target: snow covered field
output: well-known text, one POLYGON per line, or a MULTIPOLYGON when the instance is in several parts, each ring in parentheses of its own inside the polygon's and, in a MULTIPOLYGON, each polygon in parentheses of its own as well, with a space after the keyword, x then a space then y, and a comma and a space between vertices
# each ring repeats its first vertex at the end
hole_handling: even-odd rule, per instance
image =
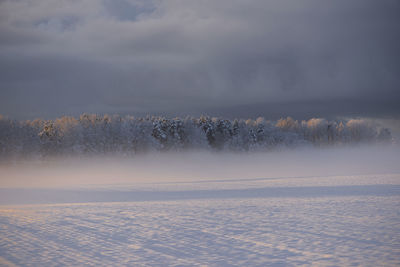
MULTIPOLYGON (((68 204, 0 206, 0 265, 45 266, 113 265, 194 266, 208 265, 213 266, 297 266, 302 265, 333 266, 400 266, 400 175, 357 176, 290 178, 229 181, 225 182, 177 184, 178 190, 172 191, 171 184, 157 186, 157 190, 136 192, 144 201, 133 197, 125 202, 114 202, 117 190, 92 191, 91 201, 100 201, 109 198, 110 202, 85 203, 77 198, 78 203, 68 204), (309 186, 317 182, 319 186, 309 186)), ((78 191, 64 191, 64 197, 70 196, 71 202, 78 191)), ((62 201, 55 194, 52 201, 62 201)), ((121 191, 130 194, 135 195, 135 191, 121 191)), ((52 197, 48 188, 48 198, 52 197)))
POLYGON ((84 265, 101 266, 313 266, 400 266, 400 173, 396 172, 375 174, 284 176, 257 178, 249 174, 248 178, 228 178, 218 173, 224 179, 168 179, 160 181, 152 180, 126 184, 65 187, 0 187, 0 266, 80 266, 84 265))

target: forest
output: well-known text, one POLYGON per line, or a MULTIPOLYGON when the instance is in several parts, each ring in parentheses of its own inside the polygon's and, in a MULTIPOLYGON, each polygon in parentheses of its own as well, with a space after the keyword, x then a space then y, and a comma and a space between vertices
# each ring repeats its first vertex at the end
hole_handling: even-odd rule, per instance
POLYGON ((244 120, 240 119, 231 120, 206 116, 179 118, 168 118, 152 116, 137 118, 131 116, 83 114, 78 118, 65 116, 52 120, 37 119, 29 121, 19 121, 0 116, 0 157, 23 157, 36 156, 43 157, 57 155, 88 155, 111 154, 131 155, 143 152, 156 151, 208 150, 223 151, 261 151, 300 146, 343 146, 348 144, 386 142, 392 142, 390 130, 362 119, 338 120, 331 121, 321 118, 315 118, 299 121, 289 117, 273 121, 266 120, 262 118, 244 120))

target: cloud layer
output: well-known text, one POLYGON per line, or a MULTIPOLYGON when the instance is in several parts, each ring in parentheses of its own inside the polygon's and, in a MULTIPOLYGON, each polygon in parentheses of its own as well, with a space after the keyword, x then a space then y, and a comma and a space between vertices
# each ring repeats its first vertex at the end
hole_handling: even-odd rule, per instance
POLYGON ((47 117, 85 112, 154 113, 212 113, 218 114, 236 112, 237 116, 260 115, 264 112, 278 111, 281 105, 287 106, 287 115, 294 115, 307 108, 324 116, 371 113, 365 115, 399 115, 400 111, 396 104, 399 99, 400 42, 399 23, 400 3, 396 1, 346 1, 342 0, 325 2, 314 0, 290 1, 251 1, 133 0, 62 0, 58 1, 46 0, 0 1, 0 113, 18 117, 40 116, 47 117), (251 114, 251 107, 261 114, 251 114))

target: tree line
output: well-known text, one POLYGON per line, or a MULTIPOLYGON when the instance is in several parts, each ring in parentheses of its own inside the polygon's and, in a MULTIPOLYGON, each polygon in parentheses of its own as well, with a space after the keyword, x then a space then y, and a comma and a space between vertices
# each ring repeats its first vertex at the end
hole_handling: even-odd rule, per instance
POLYGON ((126 155, 150 151, 168 151, 192 149, 203 149, 233 151, 248 151, 267 150, 282 147, 291 147, 303 145, 321 146, 326 145, 340 145, 363 142, 384 142, 391 141, 391 134, 389 130, 364 120, 354 119, 343 121, 330 121, 320 118, 316 118, 300 121, 288 117, 275 121, 269 121, 262 118, 245 120, 241 119, 229 120, 221 118, 212 118, 207 116, 180 118, 169 118, 150 116, 142 118, 136 118, 131 116, 83 114, 79 118, 71 117, 63 117, 53 120, 46 120, 38 119, 30 121, 19 121, 0 116, 0 155, 4 157, 11 156, 82 154, 97 154, 120 153, 126 155))

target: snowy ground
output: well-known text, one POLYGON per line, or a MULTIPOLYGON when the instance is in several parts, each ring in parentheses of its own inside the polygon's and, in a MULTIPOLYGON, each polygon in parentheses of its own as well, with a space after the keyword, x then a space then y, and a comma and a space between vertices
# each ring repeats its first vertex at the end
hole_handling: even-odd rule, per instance
POLYGON ((240 179, 180 182, 144 183, 138 185, 90 188, 55 189, 51 188, 9 189, 3 187, 0 191, 0 265, 11 266, 80 266, 84 265, 101 266, 277 266, 400 266, 400 174, 382 174, 376 175, 282 177, 259 179, 240 179))

